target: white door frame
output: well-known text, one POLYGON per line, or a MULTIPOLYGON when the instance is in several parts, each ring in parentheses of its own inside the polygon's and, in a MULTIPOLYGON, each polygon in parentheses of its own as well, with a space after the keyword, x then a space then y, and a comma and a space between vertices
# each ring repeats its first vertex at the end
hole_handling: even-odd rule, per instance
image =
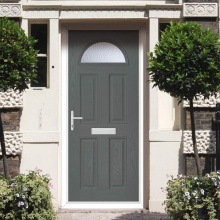
MULTIPOLYGON (((146 158, 146 136, 144 136, 144 131, 146 131, 146 123, 144 123, 144 108, 146 100, 146 32, 146 25, 142 23, 140 24, 136 24, 132 26, 131 24, 125 25, 124 23, 120 28, 120 24, 117 28, 119 30, 139 30, 139 201, 137 202, 69 202, 68 199, 68 122, 68 64, 68 30, 92 30, 91 24, 88 26, 80 24, 81 25, 76 25, 69 23, 61 24, 61 45, 62 67, 61 82, 62 90, 62 107, 61 111, 62 128, 61 134, 62 139, 61 144, 62 148, 61 150, 62 154, 61 159, 61 173, 62 171, 61 178, 62 178, 61 182, 62 186, 61 193, 61 208, 64 209, 140 209, 145 208, 146 204, 146 186, 147 179, 146 172, 144 168, 145 163, 143 158, 146 158)), ((116 29, 116 27, 111 28, 107 28, 105 24, 98 26, 92 28, 98 30, 107 30, 116 29)))

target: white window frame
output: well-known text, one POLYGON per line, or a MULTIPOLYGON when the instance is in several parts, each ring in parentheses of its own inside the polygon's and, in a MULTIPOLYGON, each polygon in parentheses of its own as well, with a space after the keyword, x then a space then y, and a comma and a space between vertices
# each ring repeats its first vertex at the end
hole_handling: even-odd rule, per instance
POLYGON ((49 88, 50 84, 49 81, 50 83, 49 72, 49 49, 50 51, 49 38, 50 30, 49 21, 29 21, 28 26, 28 36, 31 36, 31 25, 34 24, 47 24, 47 54, 37 54, 37 57, 46 57, 47 59, 47 70, 46 74, 47 78, 46 86, 44 87, 37 87, 31 86, 31 85, 30 83, 30 88, 36 90, 41 90, 47 88, 49 88))

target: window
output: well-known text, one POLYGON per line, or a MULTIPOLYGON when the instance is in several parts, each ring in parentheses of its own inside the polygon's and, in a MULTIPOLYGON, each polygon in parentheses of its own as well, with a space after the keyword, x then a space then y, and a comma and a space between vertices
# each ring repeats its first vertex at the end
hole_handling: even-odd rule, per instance
POLYGON ((38 57, 38 77, 35 79, 39 82, 31 82, 31 87, 47 87, 48 85, 48 61, 48 25, 49 24, 45 23, 40 24, 32 23, 30 25, 30 35, 35 39, 39 41, 36 43, 34 48, 37 50, 39 50, 37 57, 38 57))
POLYGON ((99 42, 90 46, 84 53, 81 60, 81 63, 126 63, 126 60, 122 51, 115 45, 111 43, 105 42, 99 42))

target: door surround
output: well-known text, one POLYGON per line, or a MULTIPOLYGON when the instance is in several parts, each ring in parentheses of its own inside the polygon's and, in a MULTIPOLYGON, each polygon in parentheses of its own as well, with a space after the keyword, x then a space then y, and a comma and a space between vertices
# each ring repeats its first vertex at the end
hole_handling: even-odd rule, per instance
POLYGON ((69 23, 61 25, 61 58, 62 62, 61 77, 61 86, 62 90, 61 99, 61 147, 62 145, 61 152, 62 152, 61 159, 61 208, 64 209, 140 209, 145 208, 148 202, 148 193, 149 183, 148 178, 149 174, 148 167, 146 167, 148 163, 147 144, 147 139, 146 135, 147 126, 145 121, 145 117, 148 111, 146 108, 147 93, 146 64, 146 41, 147 31, 146 24, 144 25, 139 23, 132 25, 127 24, 117 25, 112 28, 110 24, 108 29, 108 25, 88 25, 88 27, 85 25, 76 25, 69 23), (68 202, 68 119, 68 71, 68 31, 71 30, 80 30, 78 29, 85 30, 128 30, 139 30, 139 201, 137 202, 68 202))

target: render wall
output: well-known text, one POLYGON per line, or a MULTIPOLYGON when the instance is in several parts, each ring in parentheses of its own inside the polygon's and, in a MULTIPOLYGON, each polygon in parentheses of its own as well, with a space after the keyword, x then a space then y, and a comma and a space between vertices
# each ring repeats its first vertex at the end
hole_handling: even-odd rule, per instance
MULTIPOLYGON (((149 106, 150 110, 149 121, 150 119, 149 138, 149 167, 150 171, 149 180, 149 210, 153 212, 165 212, 165 207, 161 205, 166 198, 166 195, 162 188, 165 188, 170 175, 177 176, 177 174, 185 174, 184 165, 184 158, 182 149, 181 134, 182 136, 181 127, 181 107, 177 105, 177 100, 170 96, 169 94, 159 91, 158 88, 153 88, 151 83, 149 92, 150 98, 149 106)), ((161 23, 169 23, 170 20, 178 21, 180 18, 170 18, 169 20, 165 20, 159 16, 159 18, 149 18, 149 51, 154 51, 154 46, 159 40, 159 28, 161 23)))
MULTIPOLYGON (((23 133, 23 151, 21 157, 21 163, 20 172, 25 173, 29 170, 34 169, 37 167, 43 170, 43 172, 51 175, 52 180, 54 187, 52 190, 54 197, 54 204, 58 209, 58 202, 59 178, 58 174, 59 170, 60 138, 60 88, 60 52, 59 29, 59 24, 58 19, 49 19, 49 42, 49 61, 48 72, 49 84, 48 88, 30 88, 25 91, 23 97, 24 101, 23 105, 24 105, 21 117, 20 129, 23 133)), ((28 20, 24 19, 22 21, 22 27, 28 34, 28 20)))

